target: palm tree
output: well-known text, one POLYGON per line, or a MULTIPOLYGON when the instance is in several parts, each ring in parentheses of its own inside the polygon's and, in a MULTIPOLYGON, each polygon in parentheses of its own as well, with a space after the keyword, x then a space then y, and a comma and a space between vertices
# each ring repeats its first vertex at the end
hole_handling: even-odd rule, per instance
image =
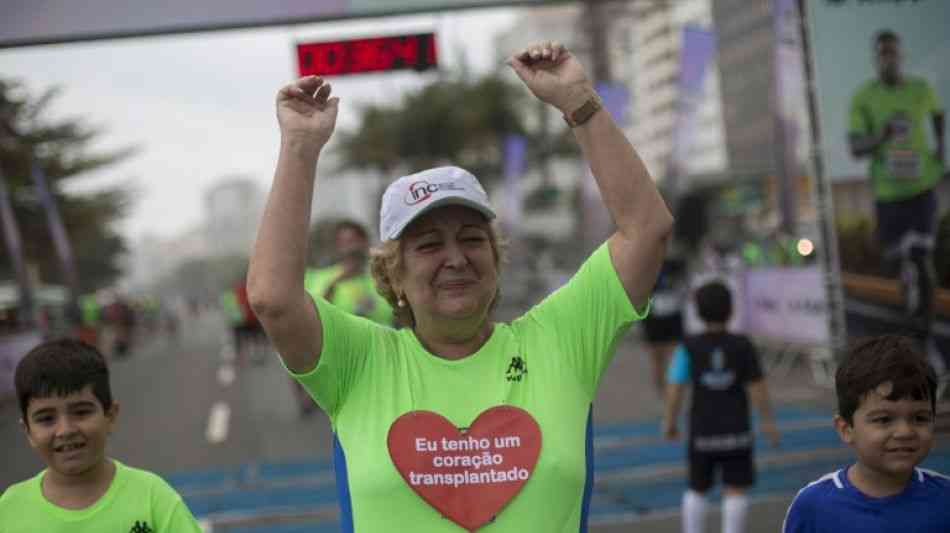
MULTIPOLYGON (((119 258, 126 249, 123 239, 117 234, 113 223, 122 217, 131 205, 129 188, 119 187, 81 194, 64 192, 63 186, 67 181, 79 179, 89 172, 121 161, 136 152, 131 147, 108 152, 93 152, 89 147, 103 133, 77 118, 51 119, 47 117, 50 105, 61 90, 57 88, 46 89, 38 96, 31 96, 18 81, 0 79, 0 172, 6 181, 15 217, 19 224, 26 262, 38 268, 41 279, 48 282, 64 282, 64 275, 53 246, 44 209, 37 199, 31 174, 31 165, 36 161, 47 178, 50 191, 71 241, 80 287, 83 291, 90 291, 112 284, 121 273, 119 258)), ((11 278, 11 260, 0 261, 0 276, 11 278)))
POLYGON ((523 88, 509 83, 495 73, 473 81, 464 75, 454 80, 442 80, 405 95, 396 106, 368 105, 360 111, 360 126, 356 131, 340 133, 341 170, 372 170, 384 175, 387 181, 397 172, 412 172, 443 164, 456 164, 474 172, 487 187, 501 179, 503 139, 510 134, 524 135, 528 140, 528 161, 536 162, 556 154, 576 154, 577 150, 565 126, 558 135, 548 134, 545 121, 538 121, 539 128, 529 132, 525 125, 526 110, 537 109, 531 105, 523 88))

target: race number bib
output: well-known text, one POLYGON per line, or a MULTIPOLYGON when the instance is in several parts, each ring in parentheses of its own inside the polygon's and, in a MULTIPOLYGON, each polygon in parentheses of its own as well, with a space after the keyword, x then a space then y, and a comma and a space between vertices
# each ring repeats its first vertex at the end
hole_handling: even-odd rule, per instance
POLYGON ((490 408, 479 415, 467 430, 461 431, 442 415, 429 411, 411 411, 397 418, 389 430, 388 447, 393 463, 410 488, 440 513, 468 531, 475 531, 494 518, 520 491, 532 474, 540 454, 541 434, 539 425, 527 411, 513 406, 504 405, 490 408))
POLYGON ((886 165, 891 176, 898 180, 915 179, 920 178, 920 158, 914 151, 905 149, 891 149, 886 152, 886 165))

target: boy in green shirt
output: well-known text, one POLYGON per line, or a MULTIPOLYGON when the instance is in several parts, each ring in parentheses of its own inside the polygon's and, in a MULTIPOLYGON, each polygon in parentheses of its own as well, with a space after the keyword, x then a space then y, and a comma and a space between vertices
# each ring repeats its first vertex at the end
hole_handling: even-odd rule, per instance
POLYGON ((105 532, 128 533, 201 533, 201 528, 178 494, 156 474, 126 466, 104 454, 107 440, 114 429, 120 405, 112 399, 108 369, 102 355, 90 345, 72 339, 61 339, 42 343, 29 352, 18 364, 15 373, 15 386, 21 412, 21 424, 30 445, 48 466, 32 478, 10 486, 0 498, 0 533, 98 533, 105 532))

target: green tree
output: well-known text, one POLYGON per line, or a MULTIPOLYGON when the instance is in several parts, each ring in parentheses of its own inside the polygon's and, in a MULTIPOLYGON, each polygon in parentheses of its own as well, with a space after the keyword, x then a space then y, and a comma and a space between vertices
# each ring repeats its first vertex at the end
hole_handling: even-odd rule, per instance
MULTIPOLYGON (((100 129, 90 126, 81 118, 50 118, 50 106, 60 92, 60 88, 48 88, 37 96, 30 95, 21 82, 0 78, 0 168, 9 189, 15 215, 19 224, 27 263, 38 266, 41 279, 46 282, 64 282, 64 274, 53 244, 45 212, 34 191, 31 166, 35 160, 46 175, 51 194, 58 206, 66 231, 70 238, 81 290, 90 291, 111 284, 121 273, 119 259, 127 249, 123 240, 113 226, 129 209, 131 191, 126 187, 117 187, 81 194, 65 192, 64 186, 69 182, 77 181, 91 172, 121 161, 136 152, 132 147, 106 152, 93 150, 90 145, 104 133, 100 129)), ((4 260, 0 261, 0 276, 10 279, 12 267, 7 251, 3 249, 4 260)))
POLYGON ((476 174, 486 185, 498 180, 502 170, 502 145, 506 134, 522 134, 528 139, 528 161, 536 161, 552 155, 578 153, 566 125, 560 124, 556 133, 549 133, 540 128, 529 131, 525 124, 525 108, 534 112, 539 108, 531 104, 523 87, 509 83, 495 73, 475 80, 463 73, 456 79, 441 80, 404 95, 398 103, 392 106, 373 104, 361 109, 358 130, 340 132, 341 166, 345 169, 374 170, 389 178, 395 170, 417 171, 430 167, 450 163, 464 167, 476 174))

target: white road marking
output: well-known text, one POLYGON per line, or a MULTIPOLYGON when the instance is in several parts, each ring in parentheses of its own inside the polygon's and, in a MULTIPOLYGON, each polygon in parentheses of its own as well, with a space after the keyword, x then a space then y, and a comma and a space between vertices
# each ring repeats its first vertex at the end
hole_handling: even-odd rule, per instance
POLYGON ((236 354, 235 350, 232 345, 228 343, 223 345, 221 349, 220 356, 221 361, 227 363, 235 361, 236 354))
POLYGON ((212 407, 210 412, 206 434, 206 438, 210 443, 215 444, 223 442, 227 439, 230 415, 231 411, 227 403, 223 402, 217 402, 212 407))
POLYGON ((217 374, 217 378, 220 385, 224 387, 228 387, 234 382, 236 377, 236 373, 233 365, 225 363, 219 368, 217 374))

